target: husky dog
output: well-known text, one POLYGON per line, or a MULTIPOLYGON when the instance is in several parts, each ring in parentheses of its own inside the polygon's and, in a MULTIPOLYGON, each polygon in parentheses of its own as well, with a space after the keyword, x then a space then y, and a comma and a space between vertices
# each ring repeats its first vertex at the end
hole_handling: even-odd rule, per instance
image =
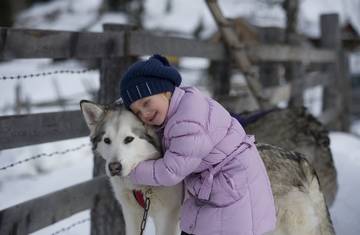
POLYGON ((302 153, 315 170, 319 178, 321 189, 325 197, 326 202, 329 208, 335 200, 338 188, 337 179, 337 174, 330 147, 329 133, 321 123, 303 107, 294 107, 283 109, 274 109, 266 113, 253 113, 241 115, 245 120, 248 115, 249 119, 245 128, 247 133, 255 134, 257 141, 274 145, 293 151, 302 153))
MULTIPOLYGON (((126 223, 126 234, 131 235, 140 234, 140 226, 142 221, 144 209, 138 204, 133 195, 133 189, 141 190, 145 195, 150 189, 152 193, 149 196, 151 203, 149 214, 154 219, 156 234, 163 235, 179 234, 179 214, 183 196, 183 188, 181 184, 171 187, 147 187, 132 184, 127 177, 130 172, 140 162, 149 159, 154 159, 162 157, 160 141, 153 128, 146 126, 133 114, 121 105, 104 106, 87 101, 80 101, 81 109, 87 124, 90 130, 90 134, 94 149, 106 160, 106 172, 110 179, 115 196, 121 205, 126 223)), ((324 197, 319 187, 319 182, 316 174, 303 155, 266 144, 256 144, 267 169, 274 197, 277 215, 277 221, 276 230, 268 234, 275 235, 326 235, 335 234, 324 197)))
POLYGON ((86 101, 81 101, 80 106, 86 122, 90 130, 90 135, 94 150, 102 156, 106 162, 106 174, 109 176, 115 197, 122 207, 125 223, 126 235, 139 235, 141 231, 141 227, 144 209, 139 204, 134 195, 134 190, 141 191, 144 196, 148 196, 151 202, 149 212, 150 217, 152 217, 155 225, 156 234, 161 235, 171 235, 180 234, 179 223, 180 213, 180 209, 183 197, 183 188, 181 183, 172 187, 152 187, 133 185, 126 176, 139 162, 150 159, 155 159, 161 157, 161 147, 157 136, 153 129, 145 127, 137 118, 134 114, 127 110, 124 106, 115 104, 111 107, 102 106, 86 101))

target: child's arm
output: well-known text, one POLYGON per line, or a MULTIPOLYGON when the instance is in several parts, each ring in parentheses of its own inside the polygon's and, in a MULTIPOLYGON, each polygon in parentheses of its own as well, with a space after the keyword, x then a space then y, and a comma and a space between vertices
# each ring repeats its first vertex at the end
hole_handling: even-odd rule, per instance
POLYGON ((172 126, 169 132, 170 139, 170 143, 169 147, 166 151, 163 158, 156 160, 150 160, 140 163, 130 174, 131 181, 135 184, 159 186, 172 186, 182 181, 185 177, 193 172, 200 164, 202 159, 210 153, 214 146, 209 136, 204 128, 200 124, 193 122, 189 122, 183 121, 172 126))

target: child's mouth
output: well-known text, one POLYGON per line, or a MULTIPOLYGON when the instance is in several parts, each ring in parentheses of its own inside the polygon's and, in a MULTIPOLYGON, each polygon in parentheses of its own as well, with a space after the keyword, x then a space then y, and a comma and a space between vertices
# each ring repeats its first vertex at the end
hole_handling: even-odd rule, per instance
POLYGON ((157 115, 157 112, 155 112, 153 116, 150 120, 150 122, 153 122, 157 115))

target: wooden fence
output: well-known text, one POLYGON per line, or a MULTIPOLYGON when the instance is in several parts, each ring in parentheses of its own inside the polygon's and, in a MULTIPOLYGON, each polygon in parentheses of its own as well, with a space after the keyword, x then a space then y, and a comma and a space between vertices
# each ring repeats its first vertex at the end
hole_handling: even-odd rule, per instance
POLYGON ((354 116, 356 118, 360 118, 360 87, 357 87, 352 89, 352 99, 351 112, 354 116))
MULTIPOLYGON (((117 87, 119 76, 133 60, 133 56, 149 55, 156 53, 181 57, 199 57, 214 60, 222 60, 227 56, 223 45, 209 42, 175 37, 159 36, 143 31, 135 31, 123 26, 115 25, 104 25, 104 32, 98 33, 43 30, 0 28, 0 59, 7 60, 25 58, 52 58, 101 59, 99 103, 110 103, 118 97, 117 87)), ((92 209, 91 234, 124 234, 124 229, 121 211, 117 207, 108 184, 104 176, 104 162, 99 158, 95 158, 94 179, 17 205, 0 211, 0 234, 27 234, 38 230, 86 209, 92 209), (112 213, 118 213, 118 216, 108 216, 112 213)), ((339 44, 338 31, 338 16, 334 15, 322 16, 322 38, 324 48, 317 49, 279 45, 261 45, 248 47, 247 52, 251 60, 256 63, 262 61, 285 62, 298 62, 322 64, 326 67, 323 77, 318 80, 311 80, 306 83, 312 85, 327 83, 330 88, 335 84, 339 85, 345 78, 347 67, 343 66, 346 59, 339 44), (336 38, 332 37, 334 30, 336 38)), ((8 116, 0 116, 0 150, 73 138, 88 135, 88 131, 79 111, 67 111, 50 113, 8 116)), ((324 112, 323 121, 333 121, 343 104, 334 110, 330 108, 324 112)), ((347 98, 336 92, 338 99, 344 102, 347 98)))

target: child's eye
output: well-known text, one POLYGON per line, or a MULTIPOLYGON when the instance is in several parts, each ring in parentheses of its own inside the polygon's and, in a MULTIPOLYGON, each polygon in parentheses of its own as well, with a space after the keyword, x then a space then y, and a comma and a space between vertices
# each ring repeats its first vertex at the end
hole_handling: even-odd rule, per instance
POLYGON ((147 107, 149 105, 150 101, 151 100, 146 100, 143 105, 145 106, 143 107, 147 107))

